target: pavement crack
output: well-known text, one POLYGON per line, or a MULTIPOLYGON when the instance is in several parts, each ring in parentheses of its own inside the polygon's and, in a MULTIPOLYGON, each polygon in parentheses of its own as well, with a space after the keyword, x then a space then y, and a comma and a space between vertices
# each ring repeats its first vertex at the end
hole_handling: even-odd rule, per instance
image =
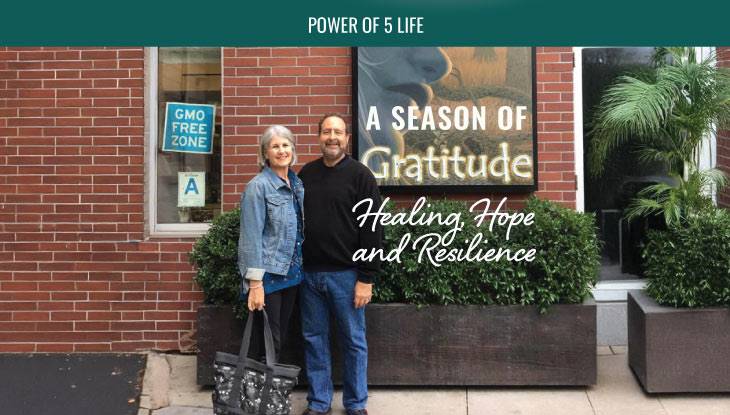
POLYGON ((591 400, 590 395, 588 392, 588 388, 586 388, 584 389, 584 393, 585 393, 590 406, 592 411, 594 415, 597 414, 597 411, 593 404, 593 403, 591 400))
POLYGON ((465 391, 466 407, 466 415, 469 415, 469 388, 467 387, 465 391))

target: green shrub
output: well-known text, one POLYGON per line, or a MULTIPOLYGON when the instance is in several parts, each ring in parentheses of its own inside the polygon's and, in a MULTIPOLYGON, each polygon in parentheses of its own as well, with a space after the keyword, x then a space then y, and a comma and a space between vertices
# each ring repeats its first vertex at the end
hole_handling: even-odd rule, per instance
MULTIPOLYGON (((552 202, 533 198, 528 199, 524 212, 535 212, 535 223, 529 226, 520 225, 513 228, 508 242, 505 238, 506 227, 495 226, 491 234, 486 223, 478 229, 472 215, 464 203, 446 200, 431 200, 429 211, 443 213, 460 212, 464 227, 451 247, 467 247, 466 241, 481 231, 488 243, 486 247, 518 249, 536 248, 536 259, 531 262, 512 262, 504 260, 491 262, 442 262, 438 268, 427 261, 418 262, 419 250, 406 249, 401 255, 401 263, 383 262, 383 276, 375 287, 374 302, 399 302, 421 304, 535 304, 544 312, 549 305, 557 303, 580 303, 595 283, 598 275, 600 252, 593 217, 560 206, 552 202)), ((413 242, 418 236, 434 232, 444 234, 451 227, 435 223, 429 226, 391 225, 385 227, 385 253, 397 246, 403 234, 411 233, 413 242)))
POLYGON ((534 292, 535 304, 543 306, 555 303, 580 303, 591 291, 597 280, 600 267, 600 246, 597 235, 594 216, 590 214, 580 213, 550 201, 533 198, 529 199, 524 210, 535 213, 535 223, 529 227, 521 226, 513 233, 519 246, 537 248, 536 260, 531 263, 525 263, 530 282, 528 288, 534 292))
POLYGON ((208 232, 196 242, 190 255, 190 261, 196 268, 197 272, 194 280, 201 288, 205 296, 205 303, 215 305, 233 305, 238 312, 242 312, 240 305, 239 297, 240 289, 240 276, 237 263, 237 252, 240 224, 240 208, 224 213, 214 219, 208 232))
POLYGON ((660 304, 677 307, 730 306, 730 217, 725 210, 714 209, 689 219, 681 226, 673 226, 661 231, 650 231, 643 252, 645 263, 645 274, 648 280, 647 293, 660 304))
MULTIPOLYGON (((487 222, 478 229, 467 206, 463 202, 444 200, 430 200, 429 212, 441 212, 444 216, 458 211, 465 226, 450 247, 466 246, 465 242, 481 231, 489 242, 484 248, 537 249, 536 258, 533 262, 512 263, 505 260, 494 262, 442 262, 442 267, 436 267, 426 260, 418 262, 418 250, 405 249, 401 256, 401 262, 383 262, 383 272, 374 289, 374 302, 399 302, 419 304, 538 304, 542 312, 553 303, 580 303, 596 280, 599 263, 599 251, 593 218, 547 201, 530 198, 524 211, 535 212, 535 223, 530 226, 519 225, 513 228, 509 242, 505 238, 505 227, 495 226, 493 234, 489 232, 487 222)), ((239 300, 240 277, 237 264, 240 209, 221 214, 214 220, 208 233, 197 241, 189 258, 197 269, 195 280, 204 292, 206 304, 233 305, 239 314, 246 313, 239 300)), ((431 226, 390 225, 385 227, 385 253, 397 246, 403 234, 410 232, 414 238, 432 232, 445 233, 452 227, 435 223, 431 226)))

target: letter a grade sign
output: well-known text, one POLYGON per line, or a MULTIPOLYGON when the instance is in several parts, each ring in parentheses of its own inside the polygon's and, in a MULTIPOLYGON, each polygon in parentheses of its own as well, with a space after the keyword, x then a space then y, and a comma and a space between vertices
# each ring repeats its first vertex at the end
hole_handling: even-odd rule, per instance
POLYGON ((201 207, 205 206, 205 172, 178 172, 178 207, 201 207))
POLYGON ((166 105, 163 151, 208 154, 212 154, 212 144, 214 129, 215 105, 179 103, 169 102, 166 105))

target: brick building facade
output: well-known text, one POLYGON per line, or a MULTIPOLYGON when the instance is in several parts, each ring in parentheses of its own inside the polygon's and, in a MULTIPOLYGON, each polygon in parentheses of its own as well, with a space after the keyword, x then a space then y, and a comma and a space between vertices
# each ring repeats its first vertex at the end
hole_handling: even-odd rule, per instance
MULTIPOLYGON (((146 170, 145 50, 141 48, 0 48, 0 271, 0 352, 130 351, 147 349, 188 350, 194 345, 196 309, 204 298, 193 281, 194 272, 187 258, 195 238, 148 237, 145 206, 146 170)), ((352 97, 351 52, 349 48, 223 48, 222 53, 222 210, 235 209, 246 183, 257 173, 256 152, 258 137, 265 127, 275 123, 288 125, 298 137, 299 164, 319 157, 315 125, 323 113, 335 111, 350 115, 352 97)), ((535 194, 575 208, 576 192, 574 156, 573 51, 569 48, 536 48, 539 191, 535 194)), ((728 162, 730 155, 727 144, 718 151, 718 158, 728 162)), ((514 195, 512 201, 526 196, 514 195)))

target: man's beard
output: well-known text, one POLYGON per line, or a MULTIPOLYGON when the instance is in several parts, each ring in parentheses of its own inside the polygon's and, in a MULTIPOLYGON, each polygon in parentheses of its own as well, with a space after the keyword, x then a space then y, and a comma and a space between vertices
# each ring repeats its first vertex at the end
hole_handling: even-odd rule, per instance
POLYGON ((339 158, 343 155, 344 151, 344 149, 338 145, 337 149, 327 146, 325 146, 323 153, 323 155, 326 159, 331 160, 335 160, 339 158))

